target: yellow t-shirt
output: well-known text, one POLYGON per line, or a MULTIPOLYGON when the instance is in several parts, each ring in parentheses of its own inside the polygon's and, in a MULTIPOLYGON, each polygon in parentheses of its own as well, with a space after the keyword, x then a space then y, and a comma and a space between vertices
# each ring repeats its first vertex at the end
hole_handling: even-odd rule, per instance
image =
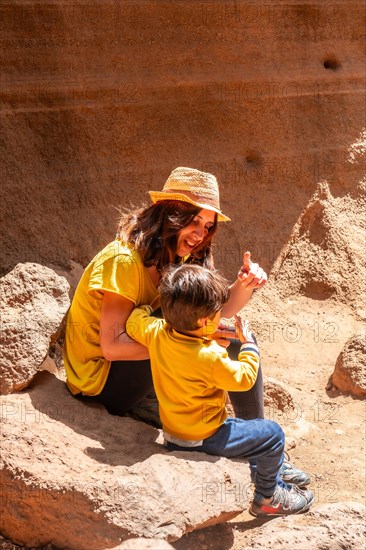
POLYGON ((169 327, 164 320, 150 317, 150 308, 142 306, 134 309, 127 321, 126 329, 129 336, 148 347, 155 390, 159 401, 159 412, 164 431, 175 438, 192 441, 204 439, 216 432, 226 419, 226 391, 248 391, 255 383, 259 366, 259 354, 257 346, 251 343, 245 344, 240 351, 238 361, 231 361, 226 350, 214 341, 204 338, 197 338, 182 334, 169 327))
POLYGON ((68 316, 66 330, 64 349, 64 361, 67 377, 67 384, 72 394, 82 393, 86 395, 98 395, 104 387, 110 368, 110 362, 103 357, 100 345, 100 320, 102 299, 105 291, 114 292, 130 300, 136 305, 156 303, 158 292, 141 260, 139 254, 130 246, 115 240, 106 246, 88 265, 77 287, 68 316))

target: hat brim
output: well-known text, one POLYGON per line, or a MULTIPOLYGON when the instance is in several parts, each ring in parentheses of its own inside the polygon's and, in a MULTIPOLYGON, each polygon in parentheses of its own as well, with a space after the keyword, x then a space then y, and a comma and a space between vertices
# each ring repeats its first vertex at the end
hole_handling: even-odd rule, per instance
POLYGON ((173 200, 185 202, 189 203, 203 209, 206 209, 214 212, 218 214, 218 221, 223 222, 230 221, 232 220, 215 207, 206 203, 196 201, 189 197, 183 193, 176 193, 160 191, 149 191, 150 198, 154 204, 160 201, 173 200))

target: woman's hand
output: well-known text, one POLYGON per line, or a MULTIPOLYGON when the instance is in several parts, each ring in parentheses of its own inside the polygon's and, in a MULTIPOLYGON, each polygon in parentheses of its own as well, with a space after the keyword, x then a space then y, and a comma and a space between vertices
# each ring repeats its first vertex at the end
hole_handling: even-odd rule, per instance
POLYGON ((251 253, 248 251, 244 253, 243 260, 243 264, 240 269, 237 276, 238 281, 241 283, 241 286, 247 289, 252 289, 252 290, 263 287, 267 280, 267 274, 258 264, 251 261, 251 253))
POLYGON ((232 317, 242 309, 248 302, 251 297, 254 290, 263 287, 267 280, 267 275, 263 269, 258 264, 251 261, 251 253, 248 251, 244 253, 243 260, 243 264, 238 273, 236 281, 230 286, 230 297, 228 302, 224 306, 222 310, 222 317, 228 319, 232 317))

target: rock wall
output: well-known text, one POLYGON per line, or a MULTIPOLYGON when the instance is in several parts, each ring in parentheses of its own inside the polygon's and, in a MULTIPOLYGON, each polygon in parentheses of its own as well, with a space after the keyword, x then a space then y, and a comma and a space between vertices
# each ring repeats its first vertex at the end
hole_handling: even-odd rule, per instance
POLYGON ((235 272, 243 250, 249 248, 267 269, 272 265, 320 180, 327 180, 334 196, 345 195, 360 179, 361 166, 346 162, 350 146, 358 141, 365 118, 364 88, 365 66, 364 60, 365 4, 362 0, 329 2, 316 1, 282 2, 161 0, 97 1, 68 2, 57 0, 43 2, 23 1, 1 2, 0 25, 2 37, 1 114, 2 136, 0 157, 3 194, 1 205, 7 230, 2 233, 2 270, 8 270, 18 262, 30 261, 67 267, 70 259, 84 265, 114 235, 118 214, 115 205, 127 206, 147 200, 147 189, 160 189, 172 168, 182 164, 214 172, 221 183, 222 208, 234 221, 222 228, 217 242, 216 261, 230 276, 235 272))

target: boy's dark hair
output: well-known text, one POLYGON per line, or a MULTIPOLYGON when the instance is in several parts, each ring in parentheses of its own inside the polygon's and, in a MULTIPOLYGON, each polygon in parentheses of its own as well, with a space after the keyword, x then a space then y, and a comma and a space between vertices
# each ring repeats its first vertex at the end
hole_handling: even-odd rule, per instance
POLYGON ((220 311, 229 298, 229 288, 227 280, 216 272, 197 265, 183 265, 177 268, 173 268, 166 270, 159 286, 161 308, 166 322, 178 331, 193 330, 198 329, 197 322, 200 318, 210 317, 214 317, 216 313, 220 311))

